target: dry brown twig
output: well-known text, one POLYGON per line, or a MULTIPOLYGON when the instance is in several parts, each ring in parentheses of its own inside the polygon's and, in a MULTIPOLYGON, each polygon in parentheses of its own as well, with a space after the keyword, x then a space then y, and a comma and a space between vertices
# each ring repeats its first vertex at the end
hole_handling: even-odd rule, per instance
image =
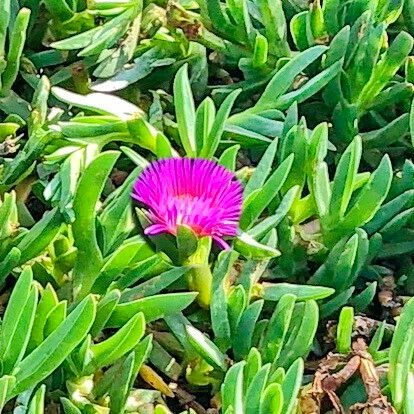
POLYGON ((396 414, 396 411, 381 392, 378 373, 371 356, 367 350, 367 346, 364 340, 360 338, 353 343, 353 348, 351 354, 347 356, 331 353, 321 362, 310 387, 302 392, 300 399, 301 414, 320 414, 322 409, 323 402, 327 399, 336 414, 347 414, 336 392, 343 385, 355 374, 359 373, 364 384, 368 397, 366 402, 353 405, 348 412, 350 414, 396 414), (341 369, 337 370, 340 366, 344 366, 341 369))

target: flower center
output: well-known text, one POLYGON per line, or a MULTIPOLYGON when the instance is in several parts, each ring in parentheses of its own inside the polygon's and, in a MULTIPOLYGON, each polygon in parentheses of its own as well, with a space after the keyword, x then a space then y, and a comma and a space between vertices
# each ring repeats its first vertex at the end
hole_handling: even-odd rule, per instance
POLYGON ((171 223, 176 232, 176 225, 187 225, 198 235, 204 235, 206 228, 210 221, 214 208, 212 199, 201 196, 184 193, 174 196, 171 201, 171 205, 169 206, 171 223))

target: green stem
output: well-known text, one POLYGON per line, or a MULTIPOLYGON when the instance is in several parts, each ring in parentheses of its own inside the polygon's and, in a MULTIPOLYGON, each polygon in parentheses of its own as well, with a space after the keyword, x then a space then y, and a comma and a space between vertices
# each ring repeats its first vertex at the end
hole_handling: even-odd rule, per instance
POLYGON ((212 276, 211 270, 209 264, 209 256, 211 249, 212 241, 211 237, 204 237, 199 240, 197 249, 193 255, 192 255, 186 260, 185 265, 191 265, 192 269, 187 274, 188 285, 190 290, 198 292, 197 300, 200 306, 204 308, 208 308, 210 304, 211 300, 212 276))

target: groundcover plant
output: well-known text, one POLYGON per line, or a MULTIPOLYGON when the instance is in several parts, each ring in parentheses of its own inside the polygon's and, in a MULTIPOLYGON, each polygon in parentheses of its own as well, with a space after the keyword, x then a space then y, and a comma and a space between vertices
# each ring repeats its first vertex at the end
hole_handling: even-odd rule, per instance
POLYGON ((414 414, 414 151, 414 0, 0 0, 0 408, 3 413, 26 414, 319 414, 414 414))

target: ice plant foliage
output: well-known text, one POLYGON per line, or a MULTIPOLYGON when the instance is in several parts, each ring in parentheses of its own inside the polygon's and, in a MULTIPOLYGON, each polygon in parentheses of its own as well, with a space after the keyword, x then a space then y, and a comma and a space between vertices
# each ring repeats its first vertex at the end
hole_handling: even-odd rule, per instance
POLYGON ((0 0, 0 293, 3 297, 0 336, 0 412, 29 414, 58 412, 62 414, 125 413, 187 414, 213 411, 219 414, 377 413, 414 414, 414 21, 414 0, 203 0, 181 1, 137 0, 0 0), (393 298, 405 306, 398 318, 381 298, 384 284, 399 286, 393 298), (372 338, 355 338, 355 319, 362 313, 372 322, 372 338), (137 217, 153 240, 137 236, 131 205, 139 206, 137 217), (338 327, 329 344, 323 343, 328 319, 338 327), (193 395, 191 405, 182 394, 188 388, 193 395), (174 392, 165 381, 181 384, 174 392), (330 351, 342 357, 329 359, 330 351))
POLYGON ((145 229, 145 234, 152 235, 163 233, 177 234, 177 225, 185 225, 191 228, 197 236, 211 236, 222 248, 228 248, 228 244, 224 241, 223 237, 236 235, 242 207, 242 187, 231 171, 213 161, 205 159, 177 158, 170 158, 157 161, 148 166, 140 175, 134 185, 132 197, 143 204, 148 208, 148 215, 153 224, 145 229))

